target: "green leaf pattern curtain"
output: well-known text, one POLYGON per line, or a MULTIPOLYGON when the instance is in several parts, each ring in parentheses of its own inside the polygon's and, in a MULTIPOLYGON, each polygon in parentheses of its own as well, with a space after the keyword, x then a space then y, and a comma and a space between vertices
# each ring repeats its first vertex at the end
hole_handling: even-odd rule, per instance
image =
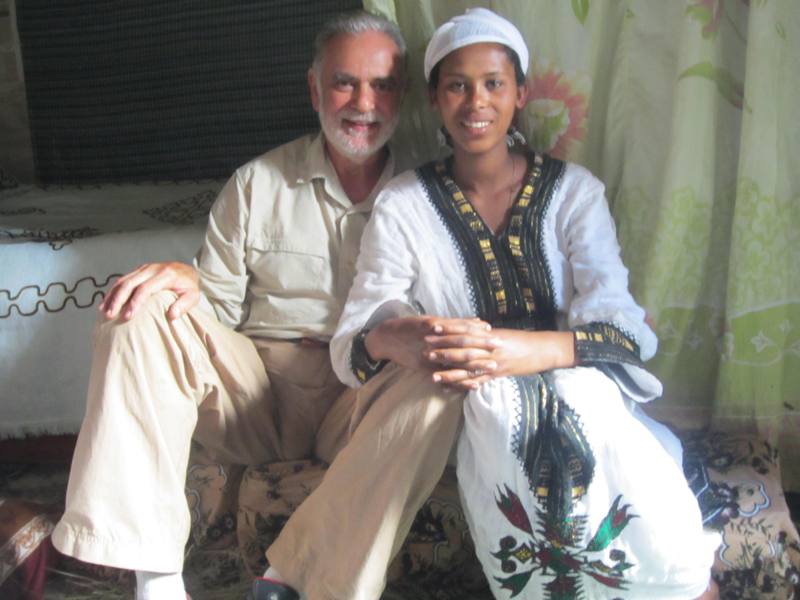
POLYGON ((634 295, 646 307, 660 340, 660 351, 650 366, 665 384, 665 397, 652 406, 652 414, 677 425, 757 431, 781 446, 785 484, 800 491, 800 402, 800 44, 800 4, 795 0, 481 0, 365 0, 365 8, 386 14, 397 21, 408 38, 413 82, 397 142, 410 164, 433 157, 438 152, 434 135, 438 123, 429 108, 421 69, 425 46, 436 25, 474 5, 489 7, 516 23, 531 46, 531 98, 520 117, 521 128, 536 148, 588 166, 606 185, 634 295))

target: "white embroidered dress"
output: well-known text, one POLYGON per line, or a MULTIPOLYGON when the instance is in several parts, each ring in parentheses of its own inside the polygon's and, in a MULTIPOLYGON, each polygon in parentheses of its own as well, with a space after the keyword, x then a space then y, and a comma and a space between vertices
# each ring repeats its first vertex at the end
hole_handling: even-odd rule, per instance
POLYGON ((480 317, 498 327, 575 330, 581 366, 532 376, 496 379, 467 394, 464 405, 465 424, 457 448, 457 472, 465 509, 479 559, 496 598, 695 598, 705 590, 719 537, 702 529, 700 511, 682 473, 680 444, 667 429, 646 417, 637 405, 661 395, 661 384, 640 365, 656 352, 657 341, 627 288, 627 277, 601 183, 581 166, 531 155, 527 182, 515 204, 506 232, 494 237, 449 177, 445 163, 430 164, 398 176, 381 192, 363 236, 355 280, 331 346, 334 369, 343 382, 354 387, 364 382, 374 367, 357 341, 359 333, 390 317, 421 313, 449 317, 480 317))

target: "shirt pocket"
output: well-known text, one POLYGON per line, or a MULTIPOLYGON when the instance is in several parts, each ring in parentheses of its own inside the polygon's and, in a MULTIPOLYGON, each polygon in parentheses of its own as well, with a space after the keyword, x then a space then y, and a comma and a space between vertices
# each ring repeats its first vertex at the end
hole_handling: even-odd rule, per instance
POLYGON ((332 289, 331 259, 325 247, 306 240, 264 239, 254 241, 247 249, 247 266, 250 273, 250 289, 257 295, 262 294, 301 299, 312 298, 329 295, 332 289))

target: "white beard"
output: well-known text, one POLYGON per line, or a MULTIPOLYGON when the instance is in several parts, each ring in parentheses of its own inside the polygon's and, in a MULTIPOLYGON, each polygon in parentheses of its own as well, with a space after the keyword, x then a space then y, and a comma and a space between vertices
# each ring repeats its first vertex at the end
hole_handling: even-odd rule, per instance
POLYGON ((368 113, 361 113, 351 110, 343 111, 338 114, 330 114, 326 109, 320 93, 319 110, 319 116, 321 127, 327 142, 333 146, 340 154, 354 161, 364 160, 372 156, 377 152, 389 141, 395 130, 399 121, 399 111, 387 122, 382 115, 372 111, 368 113), (343 122, 344 119, 359 122, 378 123, 380 129, 373 138, 371 131, 361 134, 349 132, 343 122))

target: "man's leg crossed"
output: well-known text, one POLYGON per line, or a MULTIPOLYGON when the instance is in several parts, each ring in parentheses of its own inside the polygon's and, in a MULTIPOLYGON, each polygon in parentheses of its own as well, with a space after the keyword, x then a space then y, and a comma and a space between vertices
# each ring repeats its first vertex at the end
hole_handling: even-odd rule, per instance
MULTIPOLYGON (((310 600, 375 600, 381 596, 389 563, 402 544, 418 511, 440 479, 462 420, 464 392, 448 389, 432 382, 430 373, 405 369, 391 364, 358 391, 352 406, 351 437, 334 459, 319 488, 306 499, 287 523, 279 537, 267 552, 268 561, 293 586, 310 600)), ((342 430, 341 413, 334 407, 331 422, 325 420, 318 439, 334 448, 342 430)))
POLYGON ((79 434, 68 486, 65 513, 52 535, 54 544, 60 551, 84 561, 123 568, 164 573, 181 571, 190 520, 184 489, 190 442, 196 426, 205 440, 235 438, 241 441, 228 450, 230 457, 247 460, 249 456, 277 457, 278 441, 268 404, 269 380, 253 343, 197 309, 174 321, 166 319, 166 310, 176 296, 164 291, 150 299, 130 321, 101 321, 97 325, 85 420, 79 434), (226 432, 231 426, 241 431, 234 436, 226 432))

